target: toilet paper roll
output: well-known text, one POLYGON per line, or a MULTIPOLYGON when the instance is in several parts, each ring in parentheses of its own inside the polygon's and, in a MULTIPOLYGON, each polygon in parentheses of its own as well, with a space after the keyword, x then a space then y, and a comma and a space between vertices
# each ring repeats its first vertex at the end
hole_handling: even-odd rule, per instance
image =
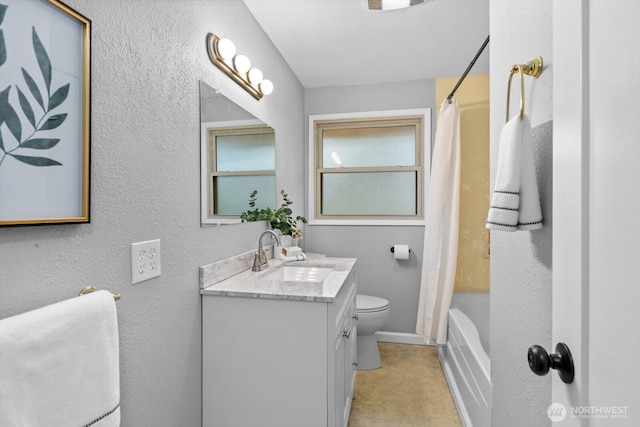
POLYGON ((394 259, 399 260, 405 260, 409 259, 409 254, 410 250, 408 245, 397 244, 393 246, 394 259))

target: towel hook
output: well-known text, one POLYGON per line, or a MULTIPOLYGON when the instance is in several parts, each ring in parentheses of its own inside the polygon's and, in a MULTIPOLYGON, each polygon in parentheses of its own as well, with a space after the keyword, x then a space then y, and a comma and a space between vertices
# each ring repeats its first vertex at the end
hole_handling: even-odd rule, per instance
POLYGON ((524 118, 525 103, 524 74, 537 78, 541 74, 543 63, 542 57, 539 56, 525 64, 518 64, 513 66, 510 71, 508 83, 506 116, 506 121, 509 122, 509 115, 510 93, 512 77, 518 71, 520 75, 521 85, 520 108, 520 120, 524 118))
MULTIPOLYGON (((80 295, 79 296, 88 294, 96 291, 96 288, 92 286, 87 286, 81 290, 78 295, 80 295)), ((120 300, 121 296, 120 295, 116 293, 117 294, 113 294, 114 301, 116 301, 120 300)))
POLYGON ((517 72, 521 73, 520 74, 521 85, 520 106, 520 119, 522 120, 524 116, 524 95, 525 97, 524 88, 524 83, 523 70, 520 65, 514 65, 510 71, 508 82, 507 100, 506 113, 506 122, 510 121, 509 120, 509 114, 511 83, 513 75, 517 72))

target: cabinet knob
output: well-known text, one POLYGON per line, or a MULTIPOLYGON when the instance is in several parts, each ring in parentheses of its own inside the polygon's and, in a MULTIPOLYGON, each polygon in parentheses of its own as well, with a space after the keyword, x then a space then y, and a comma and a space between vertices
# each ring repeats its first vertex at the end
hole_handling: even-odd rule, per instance
POLYGON ((358 320, 358 315, 357 314, 352 317, 354 320, 358 320))

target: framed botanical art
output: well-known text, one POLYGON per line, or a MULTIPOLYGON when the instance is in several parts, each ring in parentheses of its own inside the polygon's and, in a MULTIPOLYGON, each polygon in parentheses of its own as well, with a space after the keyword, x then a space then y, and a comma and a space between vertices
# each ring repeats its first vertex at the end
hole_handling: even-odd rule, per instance
POLYGON ((89 222, 90 167, 90 21, 58 0, 0 0, 0 226, 89 222))

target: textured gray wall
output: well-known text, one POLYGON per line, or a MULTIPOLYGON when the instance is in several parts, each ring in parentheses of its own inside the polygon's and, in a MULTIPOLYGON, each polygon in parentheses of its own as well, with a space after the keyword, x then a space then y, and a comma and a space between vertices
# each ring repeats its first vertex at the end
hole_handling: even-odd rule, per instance
MULTIPOLYGON (((492 189, 495 176, 500 132, 505 122, 505 105, 508 71, 513 64, 523 63, 541 55, 545 62, 544 72, 537 80, 526 76, 526 112, 532 122, 536 166, 544 219, 544 229, 530 232, 523 231, 512 233, 493 231, 491 235, 491 291, 490 295, 491 347, 491 374, 493 389, 492 426, 541 426, 551 424, 545 412, 551 403, 551 375, 539 378, 528 369, 527 348, 535 343, 551 349, 552 297, 551 293, 552 213, 551 157, 552 123, 552 31, 551 0, 492 1, 490 11, 491 55, 491 152, 492 189)), ((519 77, 513 76, 510 113, 512 117, 519 111, 519 77)))
MULTIPOLYGON (((415 333, 423 250, 424 227, 420 226, 307 226, 304 241, 305 249, 309 252, 319 252, 335 256, 358 257, 356 272, 359 293, 369 294, 389 299, 391 307, 390 316, 386 331, 408 333, 415 333), (410 259, 405 261, 395 261, 389 247, 396 243, 409 245, 411 249, 410 259)), ((305 98, 307 127, 308 115, 416 108, 432 108, 432 123, 435 116, 435 80, 421 80, 408 82, 358 86, 307 89, 305 98)))
POLYGON ((86 284, 121 293, 122 299, 117 303, 120 334, 122 427, 201 426, 201 307, 198 278, 198 266, 253 249, 265 223, 200 228, 199 80, 204 80, 277 130, 278 167, 287 173, 277 175, 278 185, 286 188, 294 201, 303 200, 303 90, 295 76, 241 1, 66 0, 67 4, 92 20, 91 223, 80 225, 54 225, 0 229, 0 318, 10 316, 75 296, 86 284), (207 58, 204 38, 209 31, 231 39, 275 84, 273 94, 258 102, 220 71, 207 58), (130 243, 161 238, 162 276, 147 282, 130 285, 130 243))

